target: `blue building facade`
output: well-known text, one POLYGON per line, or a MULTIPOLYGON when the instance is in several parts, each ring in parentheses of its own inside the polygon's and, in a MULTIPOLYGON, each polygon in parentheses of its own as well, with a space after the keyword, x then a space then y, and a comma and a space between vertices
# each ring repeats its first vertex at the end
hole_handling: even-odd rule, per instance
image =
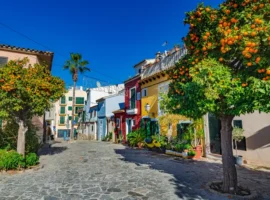
POLYGON ((119 92, 121 93, 105 97, 102 98, 97 100, 97 138, 98 140, 102 140, 108 133, 113 132, 114 132, 114 124, 113 126, 114 120, 111 118, 115 115, 112 112, 116 110, 121 109, 124 105, 124 92, 119 92))

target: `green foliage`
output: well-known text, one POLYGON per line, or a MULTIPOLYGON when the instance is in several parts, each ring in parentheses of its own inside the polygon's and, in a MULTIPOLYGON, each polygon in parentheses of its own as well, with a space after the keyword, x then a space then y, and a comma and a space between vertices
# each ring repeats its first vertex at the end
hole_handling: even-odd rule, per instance
POLYGON ((33 166, 37 165, 39 161, 39 156, 38 158, 37 154, 33 153, 28 153, 30 154, 27 154, 25 159, 26 165, 27 167, 32 166, 33 166))
POLYGON ((25 167, 24 158, 19 154, 15 151, 13 150, 9 151, 5 150, 0 150, 0 170, 4 170, 17 169, 25 167))
POLYGON ((0 91, 0 117, 3 119, 13 118, 17 118, 24 121, 31 118, 32 116, 37 115, 39 116, 44 114, 44 110, 49 109, 51 105, 51 101, 55 101, 59 99, 65 91, 64 82, 60 79, 51 75, 50 71, 44 66, 37 64, 33 66, 29 65, 29 60, 26 58, 22 60, 9 61, 8 64, 0 68, 0 87, 2 88, 0 91))
POLYGON ((167 146, 168 142, 168 138, 165 136, 159 135, 156 135, 152 136, 152 139, 159 143, 160 143, 161 147, 162 148, 167 146))
POLYGON ((238 127, 234 127, 233 130, 232 135, 233 139, 237 142, 240 142, 244 137, 244 130, 243 129, 238 127))
POLYGON ((90 63, 86 60, 83 60, 82 57, 82 55, 78 53, 70 53, 70 60, 67 60, 64 66, 64 69, 68 69, 72 75, 73 81, 75 81, 76 82, 78 78, 78 72, 83 73, 86 71, 90 71, 91 70, 87 67, 86 66, 90 63))
POLYGON ((133 131, 127 135, 127 140, 130 146, 134 147, 137 146, 138 143, 143 142, 146 137, 145 131, 142 129, 140 128, 138 129, 134 131, 133 131))
MULTIPOLYGON (((17 135, 19 127, 15 120, 11 120, 11 119, 7 121, 5 127, 4 125, 4 129, 0 130, 0 148, 3 149, 12 150, 10 149, 16 150, 17 146, 17 135)), ((40 144, 39 139, 36 133, 37 129, 34 125, 32 125, 31 121, 29 121, 27 122, 28 130, 26 133, 26 137, 25 148, 26 154, 29 153, 36 153, 40 147, 40 144)))
POLYGON ((190 150, 189 152, 188 150, 188 156, 193 157, 197 154, 196 153, 194 150, 190 150))

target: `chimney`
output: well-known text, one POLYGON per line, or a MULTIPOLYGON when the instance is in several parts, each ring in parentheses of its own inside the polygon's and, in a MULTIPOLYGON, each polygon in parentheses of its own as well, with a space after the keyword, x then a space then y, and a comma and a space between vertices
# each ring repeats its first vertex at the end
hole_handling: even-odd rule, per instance
POLYGON ((161 54, 162 53, 158 52, 156 54, 156 62, 159 62, 161 58, 161 54))

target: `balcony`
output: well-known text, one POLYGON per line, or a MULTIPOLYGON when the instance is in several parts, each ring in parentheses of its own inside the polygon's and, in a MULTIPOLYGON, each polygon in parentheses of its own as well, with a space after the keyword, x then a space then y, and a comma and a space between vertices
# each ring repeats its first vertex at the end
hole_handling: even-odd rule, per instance
POLYGON ((137 108, 133 108, 131 109, 127 109, 126 112, 127 114, 134 115, 138 113, 138 109, 137 108))

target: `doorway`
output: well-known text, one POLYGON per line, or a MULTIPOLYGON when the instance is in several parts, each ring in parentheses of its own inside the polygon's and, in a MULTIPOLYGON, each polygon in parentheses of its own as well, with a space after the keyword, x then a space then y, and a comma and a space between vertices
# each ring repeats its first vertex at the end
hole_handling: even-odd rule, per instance
POLYGON ((132 131, 132 119, 127 119, 126 122, 127 129, 125 130, 127 130, 126 133, 127 134, 131 133, 132 131))

